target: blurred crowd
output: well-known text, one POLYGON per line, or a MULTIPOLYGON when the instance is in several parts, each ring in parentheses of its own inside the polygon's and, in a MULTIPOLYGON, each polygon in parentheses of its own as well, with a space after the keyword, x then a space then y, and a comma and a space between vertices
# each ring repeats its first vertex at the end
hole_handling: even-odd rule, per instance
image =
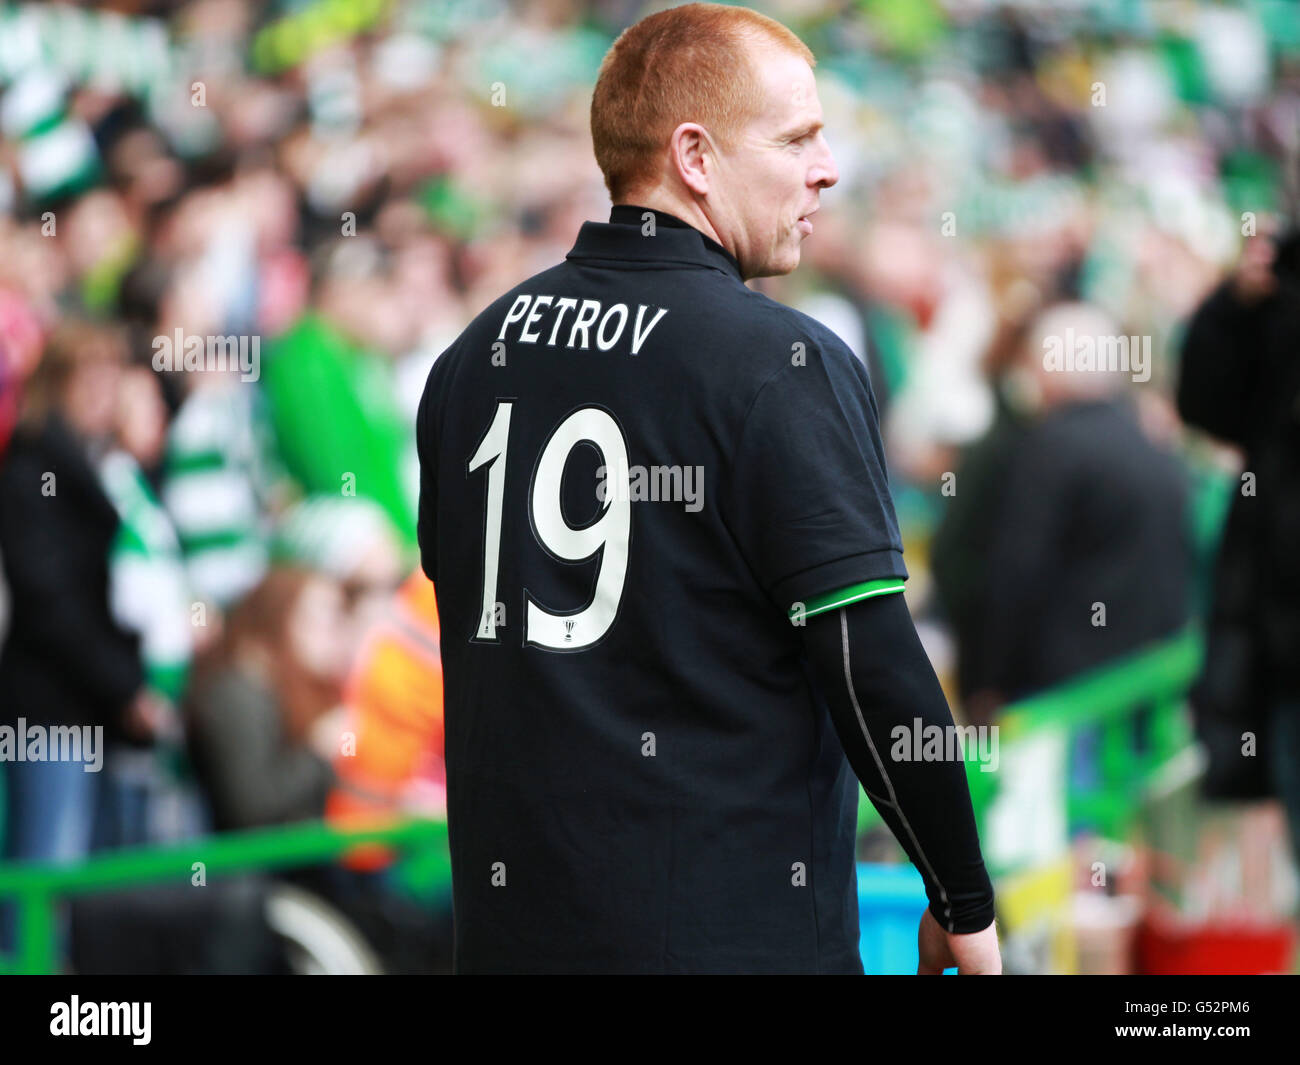
MULTIPOLYGON (((53 764, 0 765, 5 856, 71 862, 93 850, 329 816, 443 808, 436 604, 416 559, 414 411, 432 361, 487 302, 568 252, 584 219, 606 219, 609 202, 591 153, 587 107, 600 60, 620 30, 649 9, 631 0, 122 1, 98 6, 0 3, 0 723, 104 724, 110 742, 104 774, 53 764), (210 344, 186 361, 187 339, 228 341, 244 358, 216 366, 210 344)), ((1300 206, 1300 9, 1277 0, 1230 3, 996 3, 977 0, 773 0, 752 5, 790 25, 815 51, 828 139, 840 168, 798 272, 752 285, 825 321, 865 360, 876 390, 912 574, 908 597, 960 718, 993 721, 1002 706, 1176 631, 1214 602, 1216 546, 1245 452, 1295 448, 1285 412, 1254 426, 1259 396, 1287 397, 1287 378, 1257 378, 1229 427, 1205 413, 1222 384, 1178 385, 1189 322, 1206 299, 1235 300, 1205 343, 1210 358, 1235 356, 1250 328, 1295 351, 1294 321, 1260 327, 1242 318, 1296 294, 1286 234, 1300 206), (1126 337, 1149 359, 1141 374, 1048 369, 1044 348, 1064 335, 1126 337)), ((1299 593, 1275 566, 1283 643, 1299 593)))

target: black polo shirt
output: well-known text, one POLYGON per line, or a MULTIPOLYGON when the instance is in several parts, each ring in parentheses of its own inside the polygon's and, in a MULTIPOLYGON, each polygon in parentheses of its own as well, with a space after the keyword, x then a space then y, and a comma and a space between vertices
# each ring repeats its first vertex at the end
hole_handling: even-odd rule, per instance
POLYGON ((420 405, 417 429, 422 478, 419 523, 423 568, 436 585, 442 636, 448 805, 456 926, 455 965, 459 972, 860 972, 854 862, 858 787, 802 657, 800 632, 788 615, 843 589, 898 587, 906 576, 869 381, 860 360, 819 322, 745 287, 736 258, 697 230, 666 214, 619 205, 607 223, 586 222, 564 262, 527 280, 488 306, 435 362, 420 405))

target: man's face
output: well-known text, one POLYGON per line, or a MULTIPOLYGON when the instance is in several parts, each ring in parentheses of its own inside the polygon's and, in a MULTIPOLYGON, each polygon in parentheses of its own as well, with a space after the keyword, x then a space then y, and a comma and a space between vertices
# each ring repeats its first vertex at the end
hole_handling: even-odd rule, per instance
POLYGON ((744 278, 788 274, 799 265, 802 240, 813 230, 807 216, 818 209, 820 191, 838 182, 838 172, 822 130, 823 117, 812 68, 797 54, 761 45, 752 54, 764 88, 765 104, 742 133, 734 151, 719 155, 716 177, 710 182, 708 214, 723 243, 737 256, 744 278))

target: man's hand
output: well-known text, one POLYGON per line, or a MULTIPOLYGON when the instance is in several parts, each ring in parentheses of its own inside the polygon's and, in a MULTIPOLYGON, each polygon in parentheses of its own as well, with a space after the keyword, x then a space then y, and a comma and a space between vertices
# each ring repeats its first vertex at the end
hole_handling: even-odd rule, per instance
POLYGON ((123 730, 130 739, 143 744, 150 744, 160 739, 171 738, 180 734, 177 713, 170 702, 147 687, 141 686, 125 709, 122 724, 123 730))
POLYGON ((927 907, 921 919, 918 935, 919 956, 918 975, 941 975, 946 968, 957 967, 959 975, 1001 975, 1002 967, 995 923, 980 932, 965 934, 952 934, 944 932, 927 907))
POLYGON ((307 743, 324 761, 332 764, 342 753, 342 735, 347 724, 347 709, 341 705, 326 711, 316 718, 308 730, 307 743))

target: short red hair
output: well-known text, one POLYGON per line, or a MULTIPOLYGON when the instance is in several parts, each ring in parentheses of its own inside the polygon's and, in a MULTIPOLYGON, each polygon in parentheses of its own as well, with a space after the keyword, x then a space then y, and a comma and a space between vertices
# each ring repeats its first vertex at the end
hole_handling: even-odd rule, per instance
POLYGON ((796 35, 780 23, 751 9, 712 3, 691 3, 647 16, 623 32, 603 59, 591 103, 591 129, 595 154, 613 203, 625 202, 630 192, 658 182, 660 162, 673 130, 684 121, 704 125, 726 150, 733 147, 742 129, 764 105, 763 88, 752 57, 752 46, 764 44, 793 52, 815 67, 814 55, 796 35))

